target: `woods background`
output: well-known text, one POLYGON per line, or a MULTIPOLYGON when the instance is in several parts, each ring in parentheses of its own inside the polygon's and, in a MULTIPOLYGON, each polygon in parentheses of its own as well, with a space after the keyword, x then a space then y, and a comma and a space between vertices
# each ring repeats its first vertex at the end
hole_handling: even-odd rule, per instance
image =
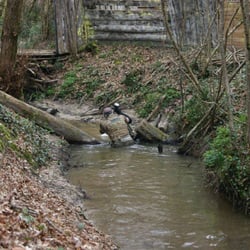
MULTIPOLYGON (((50 41, 49 48, 55 48, 60 55, 68 52, 73 53, 90 39, 112 41, 149 41, 154 43, 167 44, 169 43, 164 26, 160 0, 132 0, 128 1, 120 0, 73 0, 67 1, 63 0, 48 0, 44 1, 36 0, 26 0, 23 5, 25 5, 22 24, 22 34, 19 40, 19 47, 27 49, 44 48, 46 42, 50 41)), ((203 42, 205 36, 209 36, 213 45, 217 43, 218 39, 218 1, 210 0, 193 1, 191 0, 165 0, 167 7, 168 17, 168 21, 171 26, 173 34, 179 45, 198 45, 203 42)), ((228 45, 240 48, 244 48, 244 31, 242 23, 242 17, 240 9, 240 1, 225 1, 225 28, 229 25, 231 33, 228 39, 228 45)), ((2 23, 4 12, 5 0, 0 0, 0 28, 2 27, 2 23)))

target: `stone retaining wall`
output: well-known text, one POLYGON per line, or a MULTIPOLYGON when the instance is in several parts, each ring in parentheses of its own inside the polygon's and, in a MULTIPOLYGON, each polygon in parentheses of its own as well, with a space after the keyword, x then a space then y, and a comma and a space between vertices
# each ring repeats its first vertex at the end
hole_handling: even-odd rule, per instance
MULTIPOLYGON (((161 9, 160 0, 85 0, 84 3, 85 4, 87 17, 93 26, 95 34, 95 39, 100 40, 111 40, 115 41, 119 40, 138 41, 153 41, 162 42, 166 41, 166 34, 165 34, 161 9)), ((244 38, 243 25, 239 26, 228 39, 228 44, 236 47, 243 48, 244 46, 244 38)), ((186 23, 190 30, 186 30, 186 36, 189 36, 186 43, 190 44, 199 43, 202 39, 196 36, 201 33, 204 28, 192 25, 192 27, 186 23), (194 34, 193 41, 191 42, 192 38, 192 34, 194 34), (193 31, 194 27, 196 27, 197 31, 193 31)), ((225 3, 225 15, 226 27, 235 11, 240 4, 238 0, 227 0, 225 3)), ((242 18, 240 10, 232 23, 232 27, 238 24, 242 18)), ((192 23, 200 20, 195 18, 195 14, 191 17, 186 17, 189 22, 192 18, 192 23)), ((217 36, 214 34, 213 38, 217 36)))
POLYGON ((86 14, 94 28, 96 40, 124 40, 165 41, 166 39, 162 18, 162 15, 159 0, 149 1, 151 0, 115 0, 111 1, 103 0, 100 1, 86 0, 85 5, 87 8, 86 14))

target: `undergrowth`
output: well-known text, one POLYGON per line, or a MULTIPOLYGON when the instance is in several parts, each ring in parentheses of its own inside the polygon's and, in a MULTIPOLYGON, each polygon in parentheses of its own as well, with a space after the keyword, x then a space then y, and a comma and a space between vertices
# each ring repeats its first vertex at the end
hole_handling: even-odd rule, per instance
POLYGON ((1 137, 0 142, 0 151, 3 152, 7 149, 9 149, 15 152, 19 156, 26 159, 34 168, 38 168, 41 166, 46 165, 47 161, 51 158, 51 154, 50 150, 51 146, 46 137, 48 134, 48 132, 38 126, 33 122, 27 119, 21 117, 16 114, 0 104, 0 133, 1 137))
POLYGON ((237 131, 231 132, 227 126, 221 126, 217 128, 215 137, 213 139, 210 144, 210 148, 204 153, 203 157, 207 173, 208 180, 210 185, 218 191, 225 193, 228 199, 233 202, 234 206, 244 210, 246 214, 250 213, 250 169, 249 165, 250 161, 250 155, 244 150, 247 148, 244 144, 244 139, 242 135, 242 131, 243 127, 239 126, 237 131))

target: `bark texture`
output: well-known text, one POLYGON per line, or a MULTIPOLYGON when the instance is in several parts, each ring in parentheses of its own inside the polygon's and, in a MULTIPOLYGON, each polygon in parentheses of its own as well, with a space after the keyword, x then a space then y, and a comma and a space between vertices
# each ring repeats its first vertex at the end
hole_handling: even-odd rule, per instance
POLYGON ((11 86, 16 84, 16 77, 18 77, 15 71, 18 40, 21 24, 21 16, 22 12, 23 0, 8 0, 6 6, 3 25, 2 30, 1 43, 0 66, 0 85, 1 83, 0 89, 11 92, 17 96, 21 93, 14 93, 19 91, 15 91, 15 86, 11 86))
POLYGON ((77 33, 78 26, 77 21, 78 19, 79 1, 75 0, 54 0, 55 13, 56 23, 56 32, 57 52, 58 54, 69 53, 73 56, 76 56, 78 48, 77 33))

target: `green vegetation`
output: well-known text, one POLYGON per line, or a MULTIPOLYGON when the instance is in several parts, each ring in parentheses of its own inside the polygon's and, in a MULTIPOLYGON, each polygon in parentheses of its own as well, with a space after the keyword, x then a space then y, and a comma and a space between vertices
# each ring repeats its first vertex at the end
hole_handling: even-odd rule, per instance
POLYGON ((143 100, 144 98, 144 105, 142 105, 142 107, 137 110, 138 113, 140 117, 145 118, 148 116, 153 109, 155 105, 155 104, 160 97, 159 93, 148 93, 144 96, 143 100))
POLYGON ((58 98, 64 98, 69 95, 71 94, 69 93, 74 93, 75 91, 74 86, 76 82, 77 78, 76 73, 77 72, 71 71, 67 73, 66 72, 63 83, 62 84, 60 87, 59 91, 57 95, 58 98))
POLYGON ((188 127, 191 128, 196 125, 205 113, 208 108, 205 104, 205 103, 200 100, 195 96, 194 97, 193 95, 191 99, 186 101, 185 106, 185 121, 188 127))
POLYGON ((50 150, 51 146, 46 139, 47 131, 37 126, 31 121, 21 117, 12 112, 0 104, 0 132, 1 136, 0 147, 0 151, 3 152, 8 149, 14 151, 16 154, 25 159, 35 168, 45 165, 51 156, 50 150))
POLYGON ((126 87, 126 92, 129 94, 135 93, 135 92, 139 91, 142 86, 140 82, 141 81, 143 76, 143 72, 140 70, 134 70, 136 71, 132 71, 126 74, 125 78, 121 83, 125 85, 126 87))
POLYGON ((92 54, 93 54, 93 55, 98 53, 98 46, 96 41, 91 41, 89 42, 84 46, 83 50, 92 54))
POLYGON ((222 192, 226 193, 227 197, 236 205, 234 206, 244 208, 246 212, 250 204, 249 205, 250 189, 250 166, 249 168, 250 157, 247 152, 244 151, 244 138, 242 138, 242 129, 241 125, 233 135, 227 126, 222 126, 217 128, 215 137, 213 139, 210 144, 210 149, 203 154, 205 166, 208 172, 208 176, 216 176, 216 178, 213 178, 210 183, 213 187, 222 192))

